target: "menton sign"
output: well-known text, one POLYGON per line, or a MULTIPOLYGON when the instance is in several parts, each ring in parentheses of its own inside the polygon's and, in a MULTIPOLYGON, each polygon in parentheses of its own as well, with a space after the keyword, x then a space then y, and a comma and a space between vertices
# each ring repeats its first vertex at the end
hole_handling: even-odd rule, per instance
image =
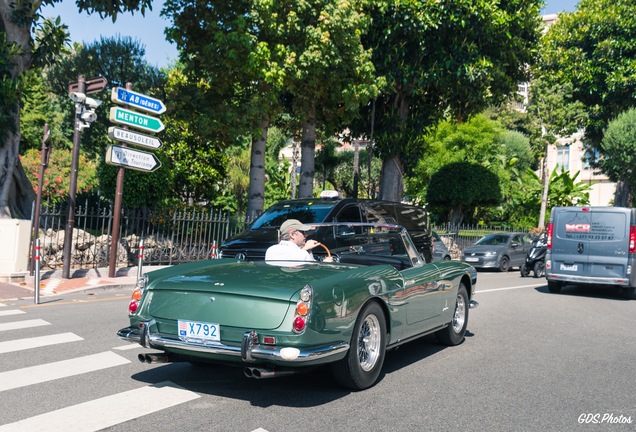
POLYGON ((126 125, 138 129, 151 132, 160 132, 164 130, 165 126, 160 119, 133 111, 118 107, 112 107, 110 110, 110 121, 116 123, 126 125))

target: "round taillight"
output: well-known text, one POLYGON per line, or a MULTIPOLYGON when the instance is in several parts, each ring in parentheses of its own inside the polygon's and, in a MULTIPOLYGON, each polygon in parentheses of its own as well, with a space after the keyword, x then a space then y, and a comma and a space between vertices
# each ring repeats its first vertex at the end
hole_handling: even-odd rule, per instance
POLYGON ((130 313, 134 313, 137 311, 138 307, 138 303, 135 301, 131 301, 129 305, 129 311, 130 313))
POLYGON ((294 330, 297 331, 302 331, 305 327, 305 320, 301 317, 297 317, 294 319, 293 326, 294 330))
POLYGON ((297 309, 296 309, 298 314, 304 316, 306 315, 308 311, 308 307, 306 303, 300 303, 297 305, 297 309))
POLYGON ((132 294, 132 299, 137 301, 141 299, 142 294, 140 289, 135 289, 132 294))

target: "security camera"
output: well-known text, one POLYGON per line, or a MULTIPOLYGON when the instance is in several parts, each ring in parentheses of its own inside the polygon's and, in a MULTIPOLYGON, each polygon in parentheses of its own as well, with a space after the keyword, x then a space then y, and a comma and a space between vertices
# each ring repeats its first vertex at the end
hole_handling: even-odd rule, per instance
POLYGON ((77 92, 73 92, 70 94, 70 98, 73 102, 80 103, 84 102, 87 99, 85 94, 83 93, 77 92))
POLYGON ((85 100, 85 104, 91 108, 95 109, 95 108, 99 107, 102 103, 102 101, 88 97, 86 97, 85 100))
POLYGON ((79 121, 78 130, 81 132, 83 129, 90 128, 90 123, 80 122, 79 121))
POLYGON ((95 121, 97 117, 96 113, 92 110, 85 110, 81 115, 81 119, 87 123, 91 123, 95 121))

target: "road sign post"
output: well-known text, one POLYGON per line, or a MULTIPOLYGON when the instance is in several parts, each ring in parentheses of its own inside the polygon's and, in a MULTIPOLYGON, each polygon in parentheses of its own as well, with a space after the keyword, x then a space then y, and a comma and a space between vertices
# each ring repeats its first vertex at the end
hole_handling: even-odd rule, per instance
POLYGON ((114 214, 111 238, 111 247, 109 263, 109 277, 114 277, 117 258, 117 246, 119 239, 120 216, 123 191, 123 182, 125 168, 148 172, 156 171, 162 165, 157 157, 152 153, 126 148, 126 143, 154 149, 159 149, 163 145, 158 138, 128 130, 128 127, 144 131, 157 133, 162 131, 166 128, 160 119, 135 111, 138 110, 157 115, 164 113, 166 108, 162 101, 146 95, 132 91, 132 84, 127 82, 125 88, 116 87, 111 90, 111 99, 114 103, 126 105, 128 109, 116 106, 110 109, 110 121, 123 126, 123 128, 113 126, 109 128, 108 134, 111 139, 121 142, 121 146, 111 145, 107 148, 106 163, 119 167, 118 172, 114 208, 114 214))

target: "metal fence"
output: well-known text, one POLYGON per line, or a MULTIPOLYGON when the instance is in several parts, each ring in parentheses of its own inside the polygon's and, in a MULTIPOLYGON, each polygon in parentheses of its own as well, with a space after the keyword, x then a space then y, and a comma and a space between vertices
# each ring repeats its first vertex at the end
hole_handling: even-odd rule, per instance
POLYGON ((482 237, 487 234, 502 232, 528 232, 528 229, 521 229, 512 227, 502 226, 467 225, 463 225, 458 228, 454 228, 447 224, 445 225, 433 225, 432 229, 436 231, 443 239, 445 237, 450 239, 462 250, 466 247, 473 244, 482 237))
MULTIPOLYGON (((165 207, 134 209, 122 209, 119 231, 119 242, 116 262, 118 267, 137 266, 140 240, 144 239, 144 263, 151 265, 168 265, 202 260, 210 257, 214 247, 227 238, 244 229, 247 223, 243 218, 226 212, 193 206, 189 207, 165 207)), ((76 207, 74 214, 74 225, 71 252, 71 268, 95 268, 108 266, 111 247, 111 238, 113 223, 113 209, 110 205, 101 207, 84 205, 76 207)), ((42 206, 40 214, 39 234, 41 250, 41 265, 45 268, 57 269, 62 268, 64 258, 63 253, 68 215, 68 208, 64 206, 42 206)))
MULTIPOLYGON (((242 216, 212 209, 192 206, 188 207, 164 207, 133 209, 122 209, 120 223, 116 265, 120 267, 137 266, 140 240, 144 240, 144 265, 169 265, 202 260, 210 257, 215 246, 219 246, 222 241, 244 230, 249 222, 242 216)), ((113 209, 111 205, 103 206, 76 206, 74 217, 74 226, 71 251, 71 267, 77 269, 107 267, 109 262, 113 221, 113 209)), ((61 269, 63 265, 63 253, 68 212, 67 206, 51 206, 45 205, 41 208, 39 233, 41 252, 41 264, 42 268, 61 269)), ((454 259, 458 259, 462 250, 486 234, 495 232, 526 231, 507 227, 462 226, 458 229, 445 225, 436 225, 432 227, 442 237, 454 259)))

